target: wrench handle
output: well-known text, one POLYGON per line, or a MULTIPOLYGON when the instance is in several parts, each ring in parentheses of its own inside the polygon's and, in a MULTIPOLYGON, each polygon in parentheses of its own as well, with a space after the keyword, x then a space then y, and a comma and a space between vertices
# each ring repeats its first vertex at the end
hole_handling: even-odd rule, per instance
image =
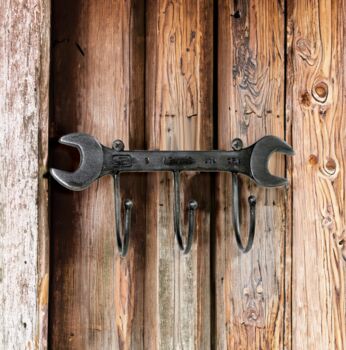
POLYGON ((247 148, 239 151, 118 151, 103 146, 103 153, 104 157, 103 162, 102 176, 110 173, 133 172, 155 172, 159 171, 166 172, 196 171, 207 172, 228 172, 241 173, 246 175, 252 177, 250 169, 250 160, 252 151, 252 147, 247 148))

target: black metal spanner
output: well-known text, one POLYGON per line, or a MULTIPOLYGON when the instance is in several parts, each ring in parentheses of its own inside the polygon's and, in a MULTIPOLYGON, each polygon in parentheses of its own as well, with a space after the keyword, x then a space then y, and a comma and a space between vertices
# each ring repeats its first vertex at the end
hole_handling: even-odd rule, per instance
POLYGON ((233 220, 237 244, 243 252, 249 251, 253 243, 255 228, 255 210, 256 200, 254 196, 249 196, 250 214, 250 220, 248 242, 245 248, 242 242, 240 232, 240 213, 238 174, 243 174, 251 178, 257 185, 265 187, 275 187, 287 185, 287 179, 271 175, 268 169, 268 163, 270 156, 274 151, 289 155, 294 155, 293 149, 285 142, 274 136, 266 136, 247 148, 243 148, 238 138, 233 151, 125 151, 123 142, 119 140, 113 141, 113 148, 109 148, 102 145, 93 137, 87 134, 79 133, 71 133, 60 138, 60 143, 77 148, 80 153, 80 166, 75 172, 69 172, 52 168, 50 171, 53 177, 63 186, 70 190, 79 191, 89 186, 92 182, 105 175, 112 175, 114 179, 116 231, 117 245, 121 256, 125 256, 128 249, 131 211, 133 204, 131 200, 126 199, 124 203, 125 209, 125 223, 123 239, 121 237, 120 230, 121 222, 120 189, 119 174, 125 172, 174 172, 174 227, 176 236, 180 249, 185 253, 189 252, 192 244, 195 218, 195 211, 198 203, 194 200, 190 200, 188 207, 189 213, 187 242, 184 246, 181 230, 180 209, 180 172, 185 171, 212 172, 231 172, 233 176, 232 184, 233 192, 233 220))

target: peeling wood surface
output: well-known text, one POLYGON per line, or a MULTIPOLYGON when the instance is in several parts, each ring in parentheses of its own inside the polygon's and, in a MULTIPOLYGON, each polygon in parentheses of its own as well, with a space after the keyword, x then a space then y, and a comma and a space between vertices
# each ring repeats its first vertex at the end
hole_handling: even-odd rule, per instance
MULTIPOLYGON (((182 175, 181 204, 185 235, 187 230, 186 209, 188 200, 193 198, 199 202, 193 248, 190 254, 184 255, 180 252, 174 235, 173 220, 173 186, 172 175, 156 174, 148 176, 147 239, 145 277, 146 281, 145 306, 145 349, 210 349, 210 239, 209 235, 210 217, 210 177, 205 174, 201 175, 189 173, 182 175)), ((146 98, 147 145, 149 149, 174 150, 199 150, 212 148, 212 73, 213 45, 213 8, 211 0, 201 1, 166 1, 148 2, 147 17, 147 75, 146 98)))
POLYGON ((288 95, 292 96, 288 108, 291 130, 291 138, 296 154, 292 162, 293 204, 292 215, 293 231, 292 316, 292 345, 294 349, 346 349, 345 276, 345 260, 346 256, 345 233, 345 139, 346 134, 345 111, 345 84, 346 2, 340 1, 291 1, 288 10, 288 51, 290 60, 288 70, 288 95))
POLYGON ((0 349, 45 349, 47 345, 48 290, 48 259, 47 180, 43 177, 46 172, 46 164, 48 147, 47 142, 48 107, 49 47, 50 5, 48 1, 31 0, 24 3, 19 1, 1 1, 0 6, 0 108, 1 121, 0 128, 1 163, 0 190, 0 349))
MULTIPOLYGON (((133 199, 134 203, 130 250, 126 259, 121 259, 117 253, 115 235, 113 186, 111 177, 103 178, 82 192, 75 194, 52 182, 51 208, 52 218, 52 277, 50 303, 50 346, 54 349, 143 349, 143 320, 145 212, 144 201, 145 178, 136 176, 126 176, 126 180, 122 181, 122 195, 133 199)), ((66 1, 53 1, 52 92, 53 96, 52 119, 50 136, 55 139, 67 133, 78 131, 93 134, 102 144, 110 146, 115 139, 122 139, 127 148, 140 149, 144 147, 144 7, 142 2, 132 1, 66 1)), ((72 149, 54 147, 54 167, 78 167, 78 157, 69 157, 72 149)))
MULTIPOLYGON (((248 205, 247 198, 251 193, 257 197, 256 221, 256 233, 253 248, 249 253, 243 254, 237 249, 232 223, 231 200, 231 175, 218 175, 216 185, 216 227, 215 266, 216 310, 214 334, 216 349, 277 349, 286 347, 285 328, 285 315, 289 294, 285 292, 285 261, 286 257, 285 242, 291 233, 286 230, 286 189, 259 189, 243 177, 242 182, 242 219, 243 241, 247 240, 248 205)), ((218 44, 218 149, 231 149, 231 140, 237 137, 241 138, 246 147, 269 133, 284 139, 284 97, 285 71, 284 2, 268 0, 262 2, 254 1, 219 1, 218 44)), ((283 158, 273 157, 270 168, 274 174, 285 176, 285 163, 283 158)))

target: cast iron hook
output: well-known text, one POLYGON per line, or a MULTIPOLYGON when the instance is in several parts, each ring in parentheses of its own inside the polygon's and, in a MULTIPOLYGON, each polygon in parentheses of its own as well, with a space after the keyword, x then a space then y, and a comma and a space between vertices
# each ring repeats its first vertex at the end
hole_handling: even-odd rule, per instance
POLYGON ((189 253, 191 249, 193 238, 195 223, 195 211, 198 206, 197 201, 193 200, 190 200, 188 206, 188 234, 187 238, 186 245, 184 245, 183 240, 181 227, 180 208, 180 171, 173 171, 174 177, 174 228, 175 234, 180 250, 185 254, 189 253))
POLYGON ((133 206, 133 202, 129 199, 124 200, 125 214, 125 222, 123 234, 123 239, 121 236, 121 225, 122 227, 121 218, 121 209, 120 186, 120 176, 117 172, 113 175, 114 183, 114 192, 115 212, 116 234, 117 247, 119 252, 122 257, 126 256, 128 250, 129 242, 129 236, 131 221, 131 210, 133 206))
POLYGON ((232 173, 232 195, 233 201, 232 205, 233 215, 233 223, 235 234, 236 240, 238 247, 243 253, 247 253, 252 247, 254 239, 255 229, 256 207, 256 198, 252 195, 248 197, 249 209, 249 226, 248 241, 246 246, 244 247, 241 237, 240 230, 240 195, 239 186, 238 175, 232 173))
MULTIPOLYGON (((256 198, 252 195, 248 197, 249 209, 249 226, 248 241, 246 246, 244 246, 241 238, 240 227, 240 214, 241 210, 240 201, 240 192, 238 174, 236 173, 232 173, 232 201, 233 219, 233 223, 235 234, 236 240, 238 247, 243 253, 247 253, 252 247, 254 239, 255 231, 256 207, 256 198)), ((236 151, 240 151, 243 147, 243 142, 238 137, 232 141, 232 148, 236 151)))
MULTIPOLYGON (((126 256, 128 250, 129 242, 130 231, 131 221, 131 211, 133 206, 133 202, 129 199, 124 200, 125 214, 125 223, 123 231, 123 237, 122 239, 121 228, 122 225, 121 220, 121 214, 120 181, 120 174, 116 172, 113 174, 114 186, 114 202, 115 208, 116 238, 117 246, 120 256, 122 257, 126 256)), ((124 148, 124 143, 120 140, 115 140, 112 146, 115 151, 122 151, 124 148)))

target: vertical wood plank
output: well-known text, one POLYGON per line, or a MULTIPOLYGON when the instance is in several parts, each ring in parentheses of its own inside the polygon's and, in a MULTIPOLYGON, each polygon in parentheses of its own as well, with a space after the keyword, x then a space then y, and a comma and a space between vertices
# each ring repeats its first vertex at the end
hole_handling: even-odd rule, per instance
POLYGON ((288 94, 292 96, 290 108, 291 136, 296 155, 293 160, 293 238, 292 319, 292 344, 294 349, 346 349, 345 276, 346 247, 345 242, 345 138, 346 134, 345 113, 345 44, 346 14, 344 1, 324 1, 290 1, 288 9, 288 36, 287 40, 289 49, 288 94))
POLYGON ((47 220, 47 180, 43 177, 47 170, 46 165, 48 146, 48 100, 50 25, 50 1, 31 0, 24 3, 20 1, 1 1, 0 6, 0 113, 1 117, 0 130, 1 162, 0 182, 0 349, 47 349, 48 293, 49 254, 47 220))
MULTIPOLYGON (((145 310, 145 349, 210 349, 210 285, 209 248, 210 177, 206 175, 190 174, 182 175, 181 195, 185 234, 187 229, 186 210, 187 202, 191 197, 199 202, 196 224, 195 237, 192 250, 189 255, 183 255, 179 250, 174 236, 173 221, 173 186, 172 175, 150 175, 148 182, 146 277, 145 310)), ((149 149, 175 150, 206 150, 212 148, 212 106, 213 6, 211 1, 172 1, 160 0, 148 2, 147 15, 147 69, 146 114, 147 144, 149 149)))
MULTIPOLYGON (((216 272, 216 314, 215 319, 216 349, 278 349, 287 346, 289 335, 285 329, 286 305, 289 301, 290 295, 285 289, 287 273, 285 269, 286 253, 286 240, 290 233, 286 229, 286 189, 267 189, 258 188, 245 178, 242 179, 242 223, 243 238, 246 243, 248 228, 248 209, 247 198, 251 193, 257 197, 256 234, 252 250, 245 255, 237 249, 232 223, 231 202, 231 175, 219 175, 217 179, 216 196, 217 200, 215 268, 216 272)), ((284 95, 285 52, 284 29, 285 24, 284 11, 284 1, 265 0, 259 1, 219 1, 218 16, 218 139, 219 149, 231 149, 231 140, 239 136, 246 147, 265 135, 272 134, 281 138, 285 138, 284 95)), ((285 163, 282 158, 273 156, 271 162, 271 171, 280 176, 285 176, 285 163)))
MULTIPOLYGON (((132 224, 130 248, 127 257, 123 259, 118 256, 115 240, 114 203, 111 177, 105 177, 83 192, 73 193, 52 182, 52 230, 53 242, 50 327, 50 345, 54 349, 143 349, 143 306, 145 234, 144 178, 125 175, 122 179, 123 197, 132 198, 135 204, 132 224)), ((110 146, 113 140, 119 138, 123 140, 127 148, 144 148, 144 1, 54 1, 53 16, 53 114, 51 126, 51 137, 56 138, 66 133, 78 131, 92 134, 104 144, 110 146)), ((57 148, 55 152, 54 165, 71 169, 78 164, 70 149, 57 148)))

